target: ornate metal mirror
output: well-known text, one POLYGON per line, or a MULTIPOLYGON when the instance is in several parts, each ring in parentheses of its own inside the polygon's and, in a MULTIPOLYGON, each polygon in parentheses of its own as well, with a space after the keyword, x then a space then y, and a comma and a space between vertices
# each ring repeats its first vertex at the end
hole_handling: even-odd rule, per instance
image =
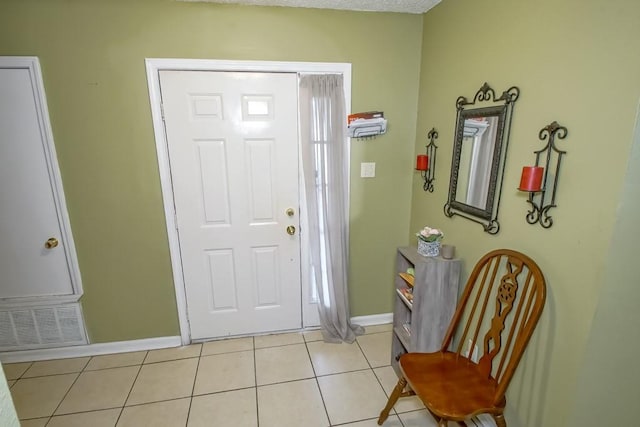
POLYGON ((498 214, 504 164, 506 156, 513 105, 519 96, 519 89, 514 86, 505 91, 497 99, 493 90, 486 82, 476 94, 472 101, 463 96, 458 97, 456 103, 457 115, 448 201, 444 208, 446 216, 460 215, 481 224, 487 233, 496 234, 499 230, 498 214))

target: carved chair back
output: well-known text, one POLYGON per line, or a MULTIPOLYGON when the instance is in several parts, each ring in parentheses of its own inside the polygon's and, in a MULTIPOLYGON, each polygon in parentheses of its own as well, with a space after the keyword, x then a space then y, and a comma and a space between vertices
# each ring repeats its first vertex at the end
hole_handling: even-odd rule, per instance
POLYGON ((537 264, 528 256, 512 250, 500 249, 488 253, 477 263, 470 276, 452 321, 443 341, 442 351, 456 351, 459 363, 475 363, 482 374, 493 377, 497 383, 493 404, 498 404, 503 398, 509 383, 540 316, 545 302, 546 286, 544 278, 537 264), (474 356, 474 350, 477 346, 479 351, 474 356))

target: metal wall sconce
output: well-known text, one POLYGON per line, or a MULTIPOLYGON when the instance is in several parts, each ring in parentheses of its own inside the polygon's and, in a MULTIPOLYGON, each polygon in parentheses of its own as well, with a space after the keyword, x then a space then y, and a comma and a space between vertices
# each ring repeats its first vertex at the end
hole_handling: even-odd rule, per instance
POLYGON ((423 179, 424 180, 423 189, 425 191, 433 192, 434 189, 433 182, 435 178, 436 151, 438 147, 435 145, 435 141, 438 137, 438 133, 433 127, 428 134, 429 143, 426 146, 426 154, 417 156, 416 163, 416 170, 420 171, 423 179))
POLYGON ((529 224, 539 223, 544 228, 550 228, 553 224, 553 219, 548 213, 551 208, 556 207, 555 201, 562 156, 567 152, 558 149, 555 145, 555 138, 564 139, 567 135, 567 128, 560 125, 555 121, 539 131, 539 139, 543 141, 548 139, 547 145, 540 150, 534 151, 536 155, 535 166, 523 166, 519 190, 529 192, 528 203, 532 206, 525 218, 529 224))

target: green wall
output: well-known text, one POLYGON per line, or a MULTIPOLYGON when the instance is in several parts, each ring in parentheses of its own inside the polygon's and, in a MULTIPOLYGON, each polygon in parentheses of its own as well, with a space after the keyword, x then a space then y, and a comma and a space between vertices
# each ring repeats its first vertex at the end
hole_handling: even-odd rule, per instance
POLYGON ((639 345, 633 341, 640 329, 640 317, 637 305, 640 300, 640 289, 638 285, 637 270, 631 268, 637 260, 637 255, 640 251, 640 188, 637 184, 640 180, 640 116, 636 122, 635 137, 629 160, 622 196, 618 205, 615 227, 605 267, 598 305, 594 315, 592 331, 585 349, 585 354, 579 377, 574 407, 568 427, 593 427, 611 425, 637 425, 636 407, 639 399, 640 370, 636 368, 639 345), (599 405, 607 410, 594 410, 599 405), (625 337, 631 337, 630 343, 625 341, 625 337))
MULTIPOLYGON (((579 384, 594 385, 590 370, 599 368, 597 362, 582 363, 586 353, 606 342, 602 336, 617 333, 609 323, 589 345, 594 314, 605 295, 616 279, 626 279, 629 275, 620 271, 610 276, 614 264, 608 255, 620 200, 637 195, 628 190, 622 192, 640 88, 640 3, 634 0, 599 1, 545 0, 534 2, 498 0, 446 0, 425 15, 424 24, 416 152, 423 151, 425 133, 434 125, 440 132, 435 193, 423 193, 418 178, 414 179, 409 237, 424 225, 441 228, 446 232, 445 243, 455 244, 467 274, 477 259, 491 249, 505 247, 526 252, 540 264, 548 283, 548 300, 541 321, 508 393, 507 419, 510 426, 567 426, 575 408, 599 410, 608 415, 605 425, 623 425, 603 405, 595 408, 589 394, 578 393, 579 384), (479 225, 460 217, 446 218, 442 212, 447 196, 455 116, 455 100, 460 94, 472 98, 485 80, 499 92, 517 84, 522 93, 515 106, 500 209, 501 231, 495 237, 484 233, 479 225), (526 196, 516 191, 522 166, 534 163, 533 150, 543 147, 537 132, 555 119, 570 130, 567 138, 558 144, 568 152, 563 162, 552 229, 526 224, 526 196), (576 393, 583 399, 577 404, 576 393)), ((633 389, 610 383, 610 399, 633 389)), ((623 351, 635 354, 639 348, 637 343, 620 342, 623 351)), ((619 222, 616 229, 625 234, 630 221, 619 222)), ((626 241, 621 251, 638 247, 626 241)), ((622 330, 632 335, 635 329, 627 327, 622 330)), ((615 305, 606 304, 606 309, 616 311, 615 305)), ((606 349, 596 353, 606 358, 606 349)), ((628 268, 633 264, 620 264, 620 268, 628 268)))
POLYGON ((353 63, 352 111, 383 109, 389 121, 388 134, 371 141, 352 141, 351 212, 351 255, 350 288, 352 316, 391 312, 391 281, 394 247, 406 242, 410 212, 412 142, 415 138, 422 16, 385 13, 360 13, 306 9, 247 7, 167 1, 3 0, 0 4, 0 55, 37 55, 41 60, 52 125, 85 291, 82 303, 92 343, 176 335, 179 331, 144 65, 146 57, 271 60, 284 61, 346 62, 353 63), (376 179, 359 179, 360 162, 377 162, 376 179))

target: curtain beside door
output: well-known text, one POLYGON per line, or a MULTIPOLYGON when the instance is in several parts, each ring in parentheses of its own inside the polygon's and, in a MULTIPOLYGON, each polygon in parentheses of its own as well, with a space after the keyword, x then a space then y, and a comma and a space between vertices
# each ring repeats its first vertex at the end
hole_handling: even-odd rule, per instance
POLYGON ((307 202, 312 283, 316 286, 319 302, 318 307, 324 340, 328 342, 353 342, 356 336, 365 332, 361 326, 350 324, 350 318, 347 282, 348 260, 348 147, 345 132, 346 117, 342 74, 300 75, 300 77, 299 90, 301 141, 305 195, 307 202))

